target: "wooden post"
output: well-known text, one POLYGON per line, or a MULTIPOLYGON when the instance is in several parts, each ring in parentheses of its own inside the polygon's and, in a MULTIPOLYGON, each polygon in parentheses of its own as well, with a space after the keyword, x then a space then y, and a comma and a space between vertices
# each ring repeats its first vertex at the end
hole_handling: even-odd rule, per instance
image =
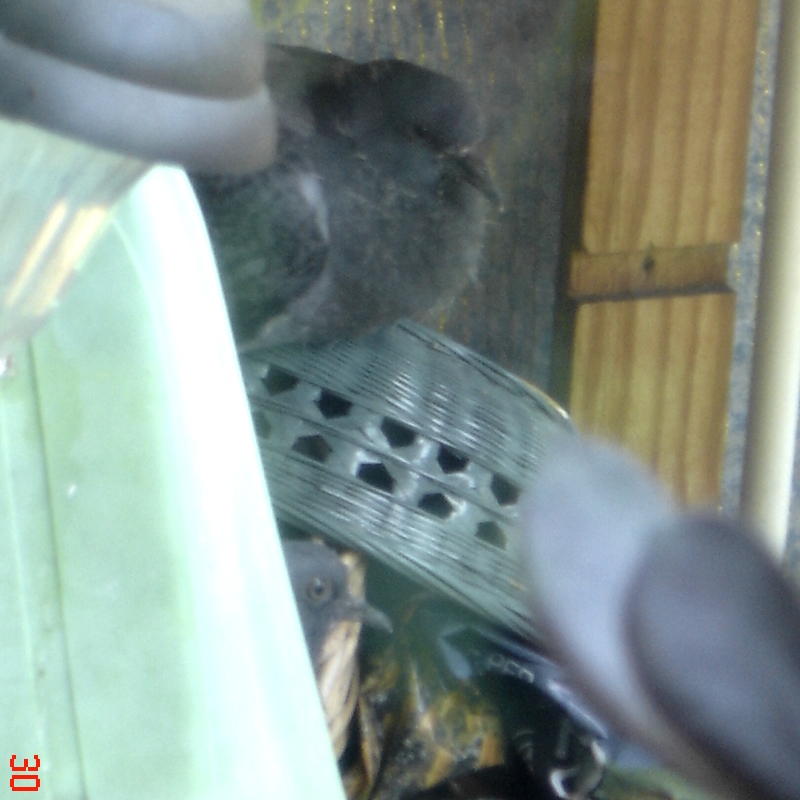
POLYGON ((748 127, 759 0, 600 0, 599 6, 583 227, 583 251, 572 256, 569 293, 578 303, 573 353, 570 409, 579 428, 617 440, 650 463, 681 500, 714 503, 718 498, 723 455, 735 298, 725 281, 728 247, 738 239, 742 211, 748 127))

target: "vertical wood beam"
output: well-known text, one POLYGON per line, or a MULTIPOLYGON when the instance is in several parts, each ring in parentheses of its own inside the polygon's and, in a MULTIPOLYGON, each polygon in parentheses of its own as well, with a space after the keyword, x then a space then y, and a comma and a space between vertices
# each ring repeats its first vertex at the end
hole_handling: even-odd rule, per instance
POLYGON ((584 210, 584 249, 590 253, 641 250, 651 247, 675 247, 737 241, 739 235, 758 8, 757 0, 601 0, 599 7, 587 182, 584 210))
POLYGON ((735 294, 727 292, 652 299, 587 303, 579 306, 576 325, 571 414, 578 428, 620 442, 646 461, 682 502, 713 503, 718 495, 722 464, 735 305, 735 294))

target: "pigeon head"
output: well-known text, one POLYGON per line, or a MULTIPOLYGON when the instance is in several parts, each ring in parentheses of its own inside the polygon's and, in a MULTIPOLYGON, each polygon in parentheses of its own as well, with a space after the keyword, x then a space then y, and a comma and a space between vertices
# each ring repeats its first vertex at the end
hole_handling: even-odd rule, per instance
POLYGON ((435 151, 443 153, 463 154, 482 141, 485 135, 485 119, 479 107, 461 84, 448 76, 399 60, 373 61, 372 71, 381 96, 386 118, 397 128, 406 131, 407 135, 427 142, 435 151))
POLYGON ((283 545, 289 574, 302 626, 313 665, 317 668, 327 637, 338 623, 345 621, 364 622, 385 628, 390 626, 386 617, 367 603, 363 598, 353 596, 348 585, 349 572, 346 566, 334 550, 318 542, 296 541, 285 541, 283 545))

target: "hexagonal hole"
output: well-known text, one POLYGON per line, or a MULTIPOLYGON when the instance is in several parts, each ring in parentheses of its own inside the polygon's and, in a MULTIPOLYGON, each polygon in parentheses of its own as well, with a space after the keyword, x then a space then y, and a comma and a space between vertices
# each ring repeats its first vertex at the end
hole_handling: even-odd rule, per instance
POLYGON ((270 436, 272 428, 271 424, 262 410, 254 410, 252 414, 253 423, 257 436, 258 437, 264 439, 270 436))
POLYGON ((456 509, 443 493, 430 493, 422 496, 418 502, 418 508, 428 513, 441 519, 448 519, 456 509))
POLYGON ((381 429, 391 448, 399 448, 408 446, 414 443, 416 438, 416 434, 413 430, 398 422, 389 418, 384 418, 381 425, 381 429))
POLYGON ((476 531, 476 538, 500 549, 505 549, 506 545, 506 537, 501 527, 495 521, 485 521, 478 524, 476 531))
POLYGON ((469 463, 469 458, 461 453, 445 445, 440 445, 437 460, 443 472, 447 474, 462 472, 466 469, 469 463))
POLYGON ((323 388, 320 394, 319 398, 315 401, 318 408, 323 417, 327 419, 340 418, 348 415, 353 405, 350 401, 323 388))
POLYGON ((359 465, 356 474, 358 478, 374 488, 390 493, 394 491, 395 481, 385 466, 379 462, 366 462, 359 465))
POLYGON ((293 390, 299 383, 298 377, 279 367, 275 366, 270 366, 266 375, 262 378, 262 382, 270 396, 272 396, 293 390))
POLYGON ((298 437, 293 444, 291 449, 299 454, 321 463, 325 462, 333 450, 322 435, 307 435, 298 437))
POLYGON ((518 501, 521 489, 499 474, 494 473, 490 486, 491 491, 498 503, 503 506, 512 505, 518 501))

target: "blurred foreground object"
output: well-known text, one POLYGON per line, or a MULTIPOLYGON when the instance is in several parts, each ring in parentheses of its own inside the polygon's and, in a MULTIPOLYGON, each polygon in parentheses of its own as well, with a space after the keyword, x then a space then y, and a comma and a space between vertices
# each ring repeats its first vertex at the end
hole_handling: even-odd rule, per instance
POLYGON ((234 330, 240 348, 298 342, 315 343, 357 336, 399 319, 446 307, 476 275, 489 202, 498 198, 478 149, 486 130, 484 116, 461 84, 453 79, 405 61, 391 59, 359 63, 323 52, 275 45, 267 53, 267 84, 277 106, 279 127, 277 163, 263 171, 243 177, 192 177, 215 248, 234 330))
POLYGON ((185 173, 175 168, 155 167, 111 212, 109 223, 62 303, 31 343, 15 352, 14 370, 0 382, 0 564, 5 565, 0 590, 0 639, 3 643, 0 742, 2 752, 41 757, 42 793, 64 798, 178 797, 189 800, 262 798, 265 774, 276 797, 342 800, 341 788, 268 498, 215 265, 200 212, 185 173))
POLYGON ((14 122, 0 118, 0 212, 3 222, 0 256, 0 355, 5 356, 34 333, 54 304, 96 235, 103 226, 114 203, 148 168, 149 164, 138 159, 116 154, 64 138, 27 124, 14 122))
POLYGON ((787 798, 800 794, 800 616, 796 596, 766 552, 742 523, 709 514, 680 514, 652 477, 620 451, 575 437, 563 438, 548 456, 522 512, 535 619, 581 691, 624 732, 636 738, 691 780, 714 792, 738 797, 787 798))
POLYGON ((213 12, 188 3, 127 0, 14 0, 0 4, 0 212, 4 221, 0 263, 0 357, 31 335, 55 302, 118 198, 156 161, 174 161, 191 167, 233 171, 263 167, 273 156, 276 126, 263 80, 264 45, 254 27, 245 1, 231 0, 215 4, 213 12))
POLYGON ((224 172, 257 169, 270 162, 274 151, 275 124, 270 100, 262 81, 265 48, 245 0, 226 0, 208 5, 176 0, 10 0, 0 10, 0 115, 23 119, 115 151, 129 153, 149 161, 174 161, 195 169, 214 169, 224 172))

